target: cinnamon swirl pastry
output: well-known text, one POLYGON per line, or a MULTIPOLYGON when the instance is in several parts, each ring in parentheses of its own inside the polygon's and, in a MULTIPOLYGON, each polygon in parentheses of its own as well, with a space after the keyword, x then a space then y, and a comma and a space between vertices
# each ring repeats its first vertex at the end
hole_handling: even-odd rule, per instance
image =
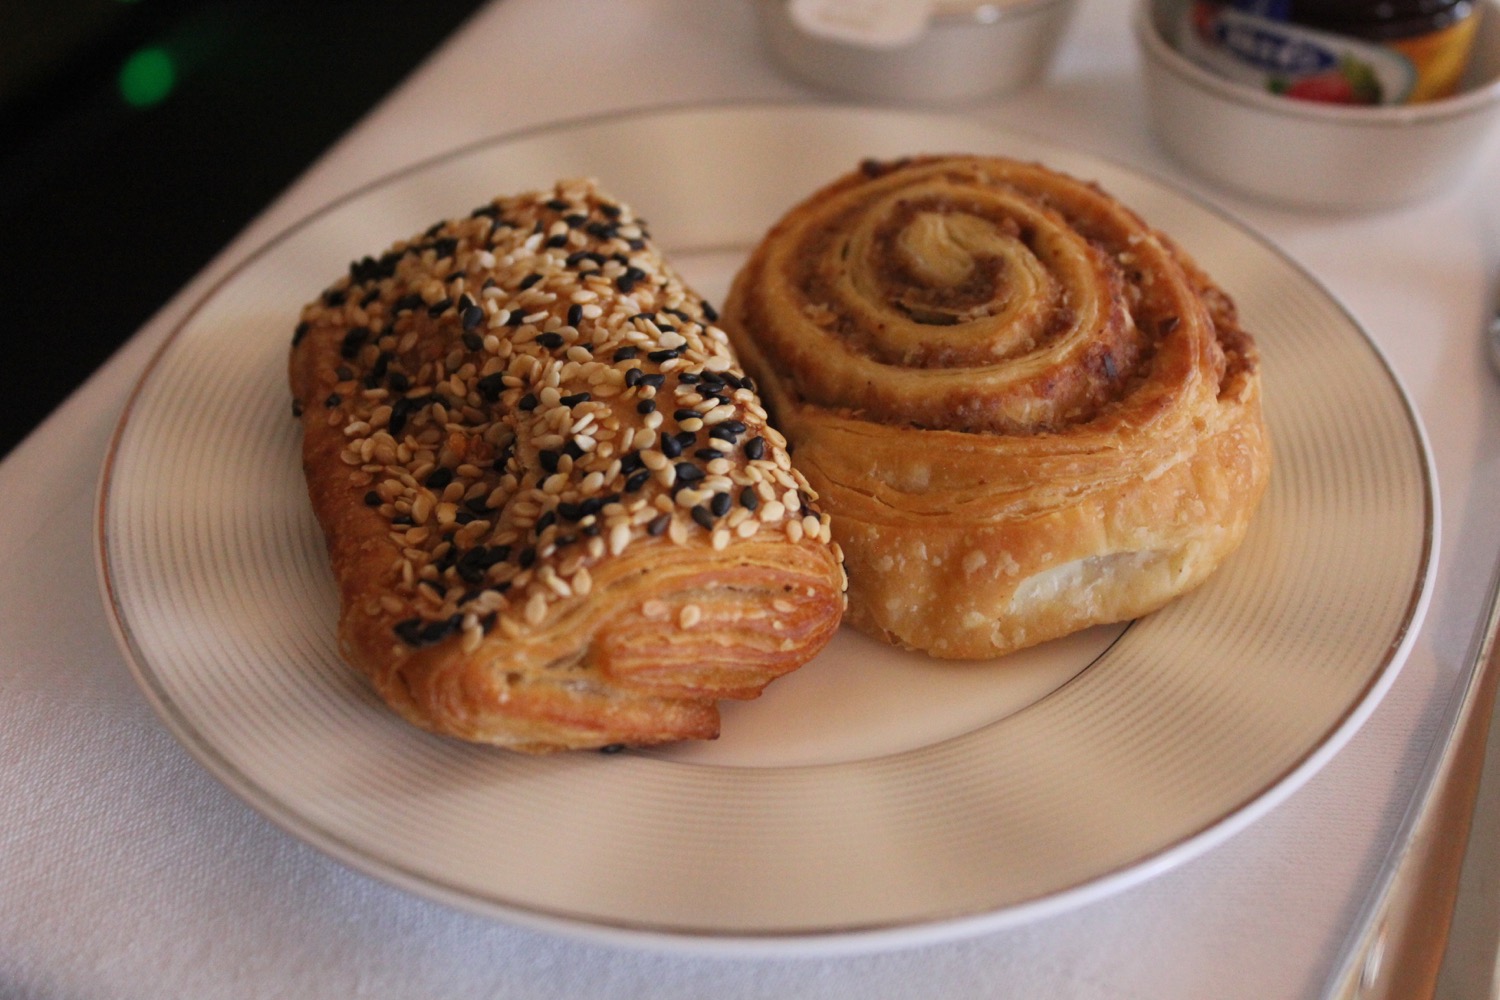
POLYGON ((712 309, 683 285, 628 208, 581 180, 545 192, 502 198, 360 261, 303 310, 290 354, 290 379, 303 430, 303 459, 312 505, 325 535, 341 597, 339 644, 343 655, 402 717, 435 732, 530 752, 714 737, 719 726, 716 700, 754 698, 768 682, 808 661, 833 636, 843 609, 843 576, 827 520, 735 361, 712 309))
POLYGON ((1241 542, 1270 474, 1270 448, 1262 418, 1258 355, 1229 298, 1176 245, 1102 190, 1036 164, 956 155, 867 164, 805 199, 774 226, 738 275, 724 308, 724 326, 829 515, 849 573, 849 621, 891 643, 957 659, 997 656, 1093 625, 1145 615, 1203 581, 1241 542))

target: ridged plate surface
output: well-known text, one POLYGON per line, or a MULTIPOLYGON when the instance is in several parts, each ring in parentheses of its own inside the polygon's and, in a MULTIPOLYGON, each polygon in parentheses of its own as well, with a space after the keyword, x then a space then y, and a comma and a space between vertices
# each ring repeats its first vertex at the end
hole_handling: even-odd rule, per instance
POLYGON ((729 950, 832 951, 907 944, 1024 921, 1132 883, 1218 842, 1278 802, 1343 744, 1393 681, 1427 601, 1436 543, 1436 498, 1422 433, 1398 383, 1360 328, 1316 282, 1260 238, 1167 186, 1120 167, 955 117, 810 106, 735 106, 665 110, 497 138, 413 168, 339 200, 243 262, 193 310, 146 373, 120 425, 100 486, 99 553, 106 604, 142 688, 169 728, 212 773, 274 821, 354 868, 430 897, 506 919, 637 943, 729 950), (1098 182, 1184 245, 1234 296, 1263 350, 1266 405, 1277 459, 1271 486, 1245 544, 1205 587, 1131 626, 1095 630, 997 663, 945 664, 886 649, 846 630, 820 657, 752 703, 730 706, 720 741, 656 752, 528 758, 426 735, 396 720, 336 657, 334 588, 303 486, 284 363, 297 311, 354 260, 498 195, 587 174, 633 205, 689 281, 716 303, 752 242, 792 203, 866 156, 972 151, 1031 158, 1098 182))

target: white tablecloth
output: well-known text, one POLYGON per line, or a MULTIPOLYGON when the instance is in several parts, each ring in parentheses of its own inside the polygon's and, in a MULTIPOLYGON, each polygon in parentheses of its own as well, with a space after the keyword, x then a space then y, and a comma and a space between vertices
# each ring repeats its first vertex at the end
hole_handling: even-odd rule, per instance
POLYGON ((1438 583, 1427 618, 1399 680, 1368 723, 1331 763, 1269 815, 1215 849, 1113 897, 1005 932, 908 950, 837 958, 727 958, 619 948, 507 925, 430 903, 348 869, 276 828, 205 773, 157 722, 117 650, 96 589, 92 523, 97 475, 114 421, 153 350, 216 277, 276 232, 345 191, 422 157, 490 135, 605 111, 698 101, 809 98, 764 59, 748 4, 686 0, 501 0, 482 11, 279 199, 0 466, 0 651, 0 996, 49 998, 450 997, 847 997, 1308 998, 1318 996, 1394 835, 1464 659, 1500 537, 1500 386, 1485 367, 1478 334, 1500 259, 1500 144, 1493 143, 1466 185, 1414 209, 1355 217, 1283 212, 1229 196, 1182 172, 1151 141, 1124 0, 1084 0, 1046 85, 961 109, 974 118, 1112 159, 1206 196, 1270 238, 1330 289, 1371 333, 1410 391, 1436 454, 1443 520, 1438 583))

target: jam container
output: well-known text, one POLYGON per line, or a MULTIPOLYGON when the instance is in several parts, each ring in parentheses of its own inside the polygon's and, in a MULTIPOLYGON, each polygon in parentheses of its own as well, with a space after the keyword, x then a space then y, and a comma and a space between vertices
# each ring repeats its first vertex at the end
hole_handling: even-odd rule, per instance
POLYGON ((1470 0, 1189 0, 1177 43, 1185 55, 1219 75, 1293 98, 1341 104, 1401 104, 1435 99, 1455 94, 1466 64, 1480 13, 1470 0))

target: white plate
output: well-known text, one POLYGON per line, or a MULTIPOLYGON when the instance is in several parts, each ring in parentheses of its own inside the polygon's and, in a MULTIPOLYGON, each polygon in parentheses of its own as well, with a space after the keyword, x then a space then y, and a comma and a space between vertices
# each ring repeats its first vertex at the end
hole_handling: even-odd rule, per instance
POLYGON ((194 309, 147 372, 121 423, 101 481, 99 555, 106 602, 141 687, 178 739, 219 779, 277 823, 356 869, 439 900, 506 919, 634 943, 731 951, 842 951, 914 943, 1013 924, 1120 889, 1222 840, 1290 793, 1347 740, 1392 682, 1427 603, 1438 527, 1433 480, 1420 426, 1391 372, 1358 326, 1312 279, 1256 236, 1164 185, 1107 163, 955 117, 806 106, 671 109, 502 137, 417 166, 329 205, 244 262, 194 309), (1204 588, 1127 628, 1103 628, 995 663, 945 664, 887 649, 844 630, 823 655, 749 704, 729 706, 720 741, 647 753, 577 754, 534 759, 430 736, 397 721, 339 661, 334 643, 335 596, 319 533, 305 498, 284 362, 298 310, 355 259, 503 193, 544 186, 558 177, 592 175, 645 216, 671 259, 714 302, 748 248, 791 202, 867 157, 945 151, 1031 157, 1099 182, 1185 245, 1234 296, 1263 348, 1266 404, 1277 458, 1271 486, 1244 546, 1204 588))

